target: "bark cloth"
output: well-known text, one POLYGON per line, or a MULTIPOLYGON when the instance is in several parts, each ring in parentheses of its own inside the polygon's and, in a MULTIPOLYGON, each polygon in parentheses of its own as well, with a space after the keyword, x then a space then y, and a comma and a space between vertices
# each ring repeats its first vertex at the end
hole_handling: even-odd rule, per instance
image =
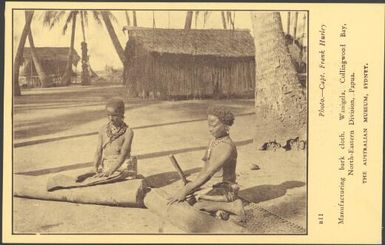
POLYGON ((14 197, 20 197, 47 200, 62 201, 78 203, 106 205, 112 206, 135 207, 143 207, 143 200, 146 189, 146 185, 144 179, 127 179, 128 174, 125 170, 117 172, 108 178, 92 178, 92 173, 83 172, 76 172, 64 173, 56 175, 36 176, 14 175, 14 197))

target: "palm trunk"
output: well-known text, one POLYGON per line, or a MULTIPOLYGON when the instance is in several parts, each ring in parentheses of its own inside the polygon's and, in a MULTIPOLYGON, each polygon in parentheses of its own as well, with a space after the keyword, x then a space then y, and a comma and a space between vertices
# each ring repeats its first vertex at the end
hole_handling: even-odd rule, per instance
MULTIPOLYGON (((39 77, 39 79, 41 83, 41 87, 48 87, 50 83, 50 79, 49 78, 46 74, 42 65, 41 64, 39 59, 36 53, 35 47, 32 35, 32 30, 29 31, 28 37, 30 46, 31 54, 34 66, 39 77)), ((27 18, 27 13, 26 16, 27 18)))
POLYGON ((123 65, 125 64, 125 60, 124 51, 122 47, 114 30, 113 26, 111 22, 107 11, 101 11, 102 16, 108 32, 116 51, 123 65))
POLYGON ((128 13, 128 11, 125 11, 125 15, 127 24, 127 26, 130 26, 131 25, 128 13))
POLYGON ((306 97, 305 90, 301 86, 287 47, 285 41, 280 14, 277 12, 270 13, 252 12, 251 17, 253 27, 255 47, 256 77, 255 107, 258 120, 256 124, 258 132, 254 140, 258 144, 274 140, 284 143, 290 137, 304 137, 306 125, 306 97))
POLYGON ((72 15, 72 21, 71 40, 70 48, 69 52, 68 59, 63 77, 62 78, 62 84, 66 85, 67 86, 71 83, 72 73, 73 56, 74 44, 75 36, 76 24, 76 20, 77 12, 73 12, 72 15))
POLYGON ((81 24, 82 32, 83 42, 86 42, 85 31, 84 19, 84 15, 83 11, 80 12, 81 20, 81 24))
POLYGON ((187 30, 191 29, 192 20, 193 16, 193 11, 188 11, 186 15, 185 24, 184 29, 187 30))
POLYGON ((90 83, 89 78, 89 71, 88 66, 89 62, 88 55, 88 51, 85 34, 84 17, 83 11, 80 12, 81 20, 81 25, 82 31, 83 41, 81 44, 82 58, 81 63, 82 61, 82 66, 81 81, 82 85, 87 85, 90 83))
POLYGON ((25 11, 26 13, 26 20, 25 25, 22 32, 19 43, 14 62, 13 67, 13 95, 16 96, 20 96, 21 94, 19 83, 19 74, 20 66, 22 62, 24 48, 25 44, 28 34, 30 31, 30 26, 34 12, 35 11, 25 11))

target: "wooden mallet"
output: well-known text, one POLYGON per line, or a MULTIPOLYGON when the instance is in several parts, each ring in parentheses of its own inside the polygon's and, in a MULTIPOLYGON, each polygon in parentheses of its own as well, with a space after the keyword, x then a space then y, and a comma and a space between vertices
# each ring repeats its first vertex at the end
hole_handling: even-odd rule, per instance
MULTIPOLYGON (((188 182, 184 173, 180 167, 174 155, 172 154, 168 156, 172 164, 176 170, 178 174, 182 180, 185 186, 188 182)), ((196 201, 193 195, 189 195, 186 197, 186 201, 191 205, 195 203, 196 201)))

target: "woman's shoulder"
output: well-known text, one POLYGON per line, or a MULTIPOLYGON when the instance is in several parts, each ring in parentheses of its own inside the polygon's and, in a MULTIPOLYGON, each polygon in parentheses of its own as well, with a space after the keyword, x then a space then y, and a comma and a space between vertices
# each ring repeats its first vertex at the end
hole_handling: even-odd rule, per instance
POLYGON ((109 124, 107 123, 106 123, 102 125, 99 129, 98 133, 100 134, 104 134, 105 133, 107 128, 109 124))
POLYGON ((236 146, 234 142, 229 135, 228 137, 227 137, 223 140, 223 144, 224 143, 228 145, 232 147, 230 148, 236 149, 236 146))
POLYGON ((126 137, 133 137, 134 133, 134 132, 131 128, 127 126, 125 133, 126 137))
POLYGON ((222 154, 226 154, 228 152, 232 152, 234 148, 232 143, 230 141, 226 140, 223 140, 219 143, 214 147, 213 147, 212 151, 216 153, 222 154))

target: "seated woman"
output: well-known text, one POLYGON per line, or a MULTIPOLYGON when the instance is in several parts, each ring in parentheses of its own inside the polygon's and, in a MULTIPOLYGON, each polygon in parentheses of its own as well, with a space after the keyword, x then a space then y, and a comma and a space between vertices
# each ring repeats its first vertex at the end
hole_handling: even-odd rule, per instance
MULTIPOLYGON (((94 167, 92 171, 75 177, 63 175, 56 175, 49 179, 47 186, 47 190, 50 191, 66 188, 72 188, 92 185, 109 183, 117 180, 121 178, 136 178, 136 168, 129 171, 122 175, 117 170, 125 163, 128 165, 130 158, 132 139, 133 141, 133 131, 127 126, 123 120, 124 116, 124 102, 120 99, 111 99, 106 105, 106 110, 108 118, 108 122, 102 126, 99 131, 98 138, 97 149, 95 154, 94 167)), ((129 165, 131 168, 132 164, 129 165)))
POLYGON ((186 197, 193 195, 197 197, 197 201, 194 205, 197 209, 215 213, 223 219, 227 219, 230 213, 244 217, 243 205, 241 200, 237 198, 237 193, 239 188, 236 182, 237 149, 229 135, 229 130, 234 121, 234 116, 229 110, 222 106, 215 106, 208 109, 208 122, 209 132, 213 137, 209 144, 204 157, 203 156, 204 165, 197 177, 183 187, 169 200, 169 204, 186 200, 186 197), (211 187, 202 190, 205 185, 211 187))
POLYGON ((131 146, 133 138, 133 131, 123 122, 125 109, 124 102, 120 99, 112 99, 106 103, 106 110, 108 118, 107 124, 103 125, 99 132, 97 147, 94 163, 95 171, 99 177, 108 177, 114 173, 118 169, 130 158, 131 146))

